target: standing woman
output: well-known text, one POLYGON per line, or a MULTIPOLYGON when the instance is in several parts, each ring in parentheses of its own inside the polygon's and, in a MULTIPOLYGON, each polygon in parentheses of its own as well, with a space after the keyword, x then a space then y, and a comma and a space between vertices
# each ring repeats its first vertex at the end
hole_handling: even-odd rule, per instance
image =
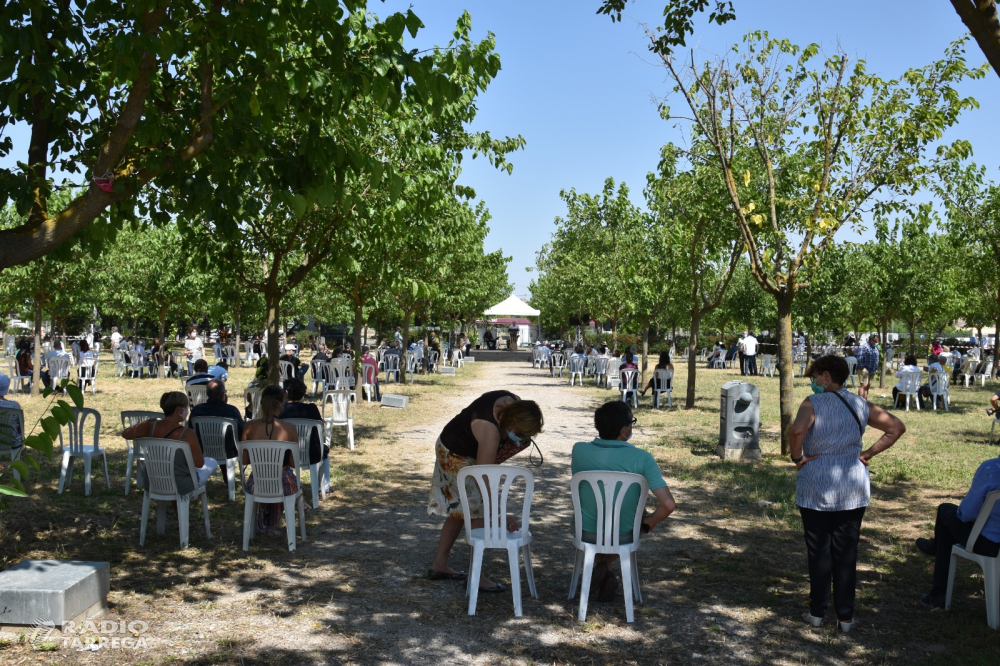
POLYGON ((185 348, 185 353, 188 366, 188 375, 194 374, 193 367, 194 362, 204 358, 204 347, 202 339, 197 334, 197 329, 193 326, 189 328, 188 337, 184 344, 185 348))
POLYGON ((825 355, 814 361, 806 374, 812 378, 813 395, 804 400, 789 431, 790 454, 797 467, 796 501, 802 517, 807 548, 810 583, 810 608, 802 617, 816 628, 822 623, 829 603, 832 579, 834 608, 843 633, 853 630, 857 551, 862 520, 870 499, 869 462, 874 456, 890 447, 905 431, 905 426, 898 418, 842 388, 850 370, 844 357, 825 355), (884 432, 871 447, 863 450, 862 438, 866 424, 884 432))
MULTIPOLYGON (((436 460, 427 511, 429 515, 438 515, 446 518, 440 537, 437 553, 428 573, 430 580, 464 580, 468 574, 449 568, 448 561, 451 550, 464 526, 464 520, 458 486, 458 474, 463 467, 495 464, 499 447, 507 443, 526 447, 534 436, 541 432, 544 420, 537 402, 524 400, 504 389, 485 393, 464 409, 445 426, 435 445, 436 460)), ((481 496, 473 483, 469 498, 473 529, 484 526, 484 510, 481 496)), ((481 577, 480 592, 503 592, 506 586, 481 577)), ((517 520, 508 515, 508 531, 518 530, 517 520)))

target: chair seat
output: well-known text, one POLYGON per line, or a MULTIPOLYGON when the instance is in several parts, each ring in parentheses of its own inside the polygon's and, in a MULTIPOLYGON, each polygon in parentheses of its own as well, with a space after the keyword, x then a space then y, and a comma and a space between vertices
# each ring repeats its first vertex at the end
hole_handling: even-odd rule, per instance
MULTIPOLYGON (((154 493, 147 490, 151 500, 160 501, 177 501, 178 497, 176 494, 164 494, 154 493)), ((189 498, 195 498, 205 493, 206 491, 207 483, 193 489, 189 494, 189 498)))
MULTIPOLYGON (((530 529, 525 535, 519 530, 515 532, 507 532, 507 538, 508 542, 517 542, 519 543, 518 547, 530 544, 532 540, 530 529)), ((485 532, 485 528, 473 528, 469 536, 469 540, 477 540, 481 541, 485 540, 484 534, 485 532)))
POLYGON ((100 455, 105 453, 105 450, 99 445, 84 445, 75 452, 68 447, 64 448, 64 452, 72 457, 83 455, 86 456, 100 455))

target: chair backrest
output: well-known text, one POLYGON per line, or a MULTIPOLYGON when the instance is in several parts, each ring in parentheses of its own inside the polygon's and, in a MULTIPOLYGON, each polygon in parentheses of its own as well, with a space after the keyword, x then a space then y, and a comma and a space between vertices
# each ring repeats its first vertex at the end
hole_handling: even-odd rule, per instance
POLYGON ((582 373, 585 363, 585 359, 580 357, 570 357, 568 365, 570 373, 582 373))
POLYGON ((608 359, 605 367, 604 374, 614 377, 619 374, 619 370, 623 362, 622 360, 615 358, 608 359))
POLYGON ((253 472, 254 482, 252 495, 256 498, 275 499, 284 497, 283 470, 286 452, 291 452, 299 487, 301 487, 299 448, 298 443, 292 442, 265 440, 250 440, 239 443, 239 455, 241 479, 244 477, 245 466, 242 462, 244 450, 248 455, 249 464, 253 472))
POLYGON ((429 365, 436 365, 438 361, 439 357, 438 351, 432 349, 429 353, 428 357, 428 361, 429 365))
POLYGON ((331 425, 347 425, 353 418, 353 392, 347 389, 326 390, 323 395, 322 414, 324 421, 327 417, 327 406, 329 403, 331 411, 330 420, 331 425))
POLYGON ((929 374, 928 386, 932 394, 940 395, 947 393, 950 379, 949 374, 942 372, 929 374))
POLYGON ((377 366, 370 364, 362 364, 363 376, 363 385, 371 385, 377 382, 378 370, 377 366))
POLYGON ((385 362, 385 367, 387 371, 392 372, 400 370, 400 358, 399 354, 386 354, 384 358, 385 362))
POLYGON ((90 357, 80 359, 80 363, 78 367, 78 374, 81 379, 93 379, 96 377, 98 365, 98 360, 90 357))
POLYGON ((993 362, 992 360, 986 362, 982 369, 978 374, 982 376, 989 376, 992 374, 993 362))
POLYGON ((973 552, 975 544, 979 537, 987 521, 991 515, 997 502, 1000 501, 1000 490, 994 490, 987 494, 974 524, 968 540, 964 547, 967 552, 973 552))
POLYGON ((64 379, 68 379, 69 375, 69 357, 51 357, 48 362, 50 377, 54 384, 64 379))
MULTIPOLYGON (((71 452, 76 453, 81 453, 84 445, 83 438, 85 431, 88 418, 93 420, 93 445, 98 445, 101 422, 101 415, 96 409, 90 408, 80 408, 72 407, 73 418, 67 422, 69 444, 68 445, 71 452)), ((60 440, 62 433, 61 428, 60 431, 60 440)))
POLYGON ((472 465, 461 469, 457 478, 465 522, 466 535, 471 534, 471 513, 469 509, 468 492, 466 480, 472 477, 482 498, 484 511, 484 525, 483 532, 486 548, 501 548, 506 547, 508 533, 506 527, 507 505, 513 483, 520 478, 524 478, 524 500, 521 513, 520 530, 522 534, 528 532, 534 480, 531 471, 524 467, 509 465, 472 465))
POLYGON ((962 373, 969 375, 973 374, 978 364, 978 359, 972 357, 968 357, 964 362, 962 368, 962 373))
POLYGON ((901 375, 901 392, 908 393, 915 393, 919 390, 922 371, 911 371, 910 372, 906 372, 901 375))
POLYGON ((885 359, 888 364, 889 363, 893 360, 895 352, 894 348, 890 348, 886 350, 885 359))
POLYGON ((595 362, 595 372, 600 375, 602 375, 606 373, 608 361, 609 359, 601 357, 598 357, 595 362))
POLYGON ((262 388, 247 388, 245 391, 245 406, 251 409, 251 418, 256 419, 261 418, 261 405, 260 396, 262 392, 262 388))
POLYGON ((575 538, 577 542, 582 542, 583 521, 581 491, 581 485, 586 483, 593 495, 595 507, 596 523, 596 544, 598 552, 612 552, 620 546, 620 524, 633 524, 633 544, 638 545, 640 536, 641 522, 648 492, 648 484, 642 475, 607 471, 589 471, 573 474, 571 481, 571 489, 574 512, 574 522, 575 538), (639 499, 634 516, 621 515, 626 496, 633 485, 639 485, 639 499))
POLYGON ((561 352, 553 352, 550 359, 551 365, 556 368, 565 367, 565 355, 561 352))
POLYGON ((234 367, 237 361, 237 350, 235 346, 231 344, 225 346, 223 351, 229 367, 234 367))
POLYGON ((407 351, 406 356, 406 371, 411 373, 416 370, 419 359, 418 353, 415 351, 407 351))
POLYGON ((147 490, 150 494, 163 496, 178 495, 174 471, 174 461, 176 453, 180 451, 184 456, 191 474, 193 487, 198 488, 197 477, 189 445, 185 442, 169 439, 144 437, 134 440, 144 461, 148 482, 147 490))
POLYGON ((668 368, 666 369, 657 369, 653 372, 659 386, 659 390, 668 390, 672 389, 672 379, 674 372, 674 370, 668 368))
POLYGON ((198 416, 192 418, 192 424, 195 428, 205 456, 213 458, 221 462, 227 459, 225 443, 227 430, 232 432, 234 441, 236 442, 237 424, 233 418, 222 417, 198 416))
POLYGON ((317 431, 320 443, 324 441, 324 422, 310 419, 285 418, 281 422, 293 425, 297 429, 298 440, 299 462, 308 468, 310 459, 309 452, 311 437, 314 430, 317 431))
POLYGON ((123 428, 125 429, 146 421, 159 419, 164 417, 162 412, 151 411, 147 410, 125 410, 120 413, 121 420, 123 428))
POLYGON ((280 376, 282 380, 291 378, 295 377, 295 368, 293 364, 289 361, 283 360, 279 360, 280 376))
POLYGON ((185 391, 189 400, 189 407, 193 407, 207 402, 207 384, 198 384, 194 385, 185 385, 185 391))
POLYGON ((846 360, 849 370, 849 375, 854 375, 857 363, 856 357, 846 358, 846 360))
POLYGON ((328 361, 315 359, 310 361, 311 373, 314 379, 319 378, 323 379, 323 381, 328 381, 328 374, 326 366, 327 362, 328 361))
POLYGON ((768 368, 772 366, 774 362, 774 355, 770 354, 762 354, 761 357, 764 368, 768 368))
POLYGON ((638 369, 627 368, 620 371, 621 387, 624 390, 632 390, 638 388, 638 369))
POLYGON ((14 408, 0 408, 0 449, 8 449, 20 446, 23 441, 24 431, 24 414, 22 409, 14 408))

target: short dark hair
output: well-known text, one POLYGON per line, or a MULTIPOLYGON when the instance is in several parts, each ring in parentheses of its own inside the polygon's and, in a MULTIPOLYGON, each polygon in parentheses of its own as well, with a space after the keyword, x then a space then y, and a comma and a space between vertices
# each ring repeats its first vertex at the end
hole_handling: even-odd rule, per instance
POLYGON ((199 373, 203 373, 208 371, 208 365, 206 359, 199 359, 194 362, 193 367, 195 372, 199 373))
POLYGON ((914 354, 907 354, 904 358, 904 365, 917 365, 917 359, 914 354))
POLYGON ((622 429, 631 424, 633 416, 631 407, 623 401, 618 400, 606 402, 595 411, 594 418, 595 426, 601 439, 614 440, 618 438, 622 429))
POLYGON ((292 378, 284 380, 284 388, 290 401, 299 401, 305 396, 307 389, 304 381, 298 378, 292 378))
POLYGON ((208 382, 206 390, 207 396, 208 399, 217 400, 222 400, 226 395, 226 388, 224 380, 219 379, 208 382))
POLYGON ((804 375, 813 378, 824 372, 829 372, 833 382, 842 386, 849 376, 849 368, 846 358, 835 355, 826 355, 814 360, 804 375))

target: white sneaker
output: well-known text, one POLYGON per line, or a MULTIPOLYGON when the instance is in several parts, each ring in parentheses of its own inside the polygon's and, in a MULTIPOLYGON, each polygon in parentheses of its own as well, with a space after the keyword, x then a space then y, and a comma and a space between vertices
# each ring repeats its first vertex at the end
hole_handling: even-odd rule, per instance
POLYGON ((802 616, 803 620, 804 620, 809 624, 814 627, 820 627, 823 621, 823 617, 818 617, 811 615, 811 611, 806 611, 802 616))
POLYGON ((838 622, 842 633, 846 634, 851 632, 851 630, 855 628, 856 622, 852 620, 851 622, 838 622))

